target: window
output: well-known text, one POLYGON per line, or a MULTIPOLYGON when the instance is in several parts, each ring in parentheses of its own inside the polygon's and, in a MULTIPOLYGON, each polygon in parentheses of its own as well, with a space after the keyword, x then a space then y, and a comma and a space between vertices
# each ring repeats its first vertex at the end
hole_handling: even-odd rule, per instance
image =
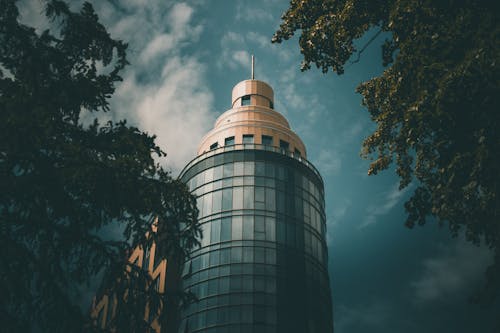
POLYGON ((272 101, 270 101, 270 108, 273 109, 274 109, 274 105, 272 101))
POLYGON ((234 145, 235 144, 235 140, 234 136, 229 137, 225 138, 225 144, 226 146, 230 145, 234 145))
POLYGON ((241 105, 243 106, 250 105, 250 95, 246 95, 242 97, 241 100, 241 105))
POLYGON ((300 157, 301 156, 301 152, 296 148, 295 147, 294 152, 295 156, 300 157))
POLYGON ((246 143, 250 144, 254 143, 254 138, 253 134, 246 134, 244 135, 243 136, 243 141, 244 145, 246 143))
POLYGON ((289 150, 289 143, 285 141, 281 140, 280 141, 280 148, 283 150, 289 150))
POLYGON ((262 135, 262 144, 265 145, 272 145, 273 143, 273 138, 272 136, 262 135))
POLYGON ((218 142, 216 142, 211 145, 210 146, 210 150, 216 149, 218 146, 218 142))
POLYGON ((227 241, 231 240, 231 218, 227 217, 225 218, 223 218, 221 222, 221 241, 227 241))

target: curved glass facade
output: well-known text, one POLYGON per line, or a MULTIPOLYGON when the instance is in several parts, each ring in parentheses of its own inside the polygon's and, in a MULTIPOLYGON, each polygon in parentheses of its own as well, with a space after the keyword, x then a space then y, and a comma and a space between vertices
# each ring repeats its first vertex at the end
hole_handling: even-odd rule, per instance
POLYGON ((252 332, 333 332, 332 309, 327 268, 326 228, 323 184, 318 172, 305 160, 288 152, 281 152, 277 149, 265 150, 259 145, 238 145, 210 152, 198 157, 181 173, 181 178, 198 198, 199 217, 203 232, 201 247, 191 254, 191 259, 185 263, 182 281, 184 290, 193 292, 199 300, 183 311, 179 332, 247 333, 252 332))

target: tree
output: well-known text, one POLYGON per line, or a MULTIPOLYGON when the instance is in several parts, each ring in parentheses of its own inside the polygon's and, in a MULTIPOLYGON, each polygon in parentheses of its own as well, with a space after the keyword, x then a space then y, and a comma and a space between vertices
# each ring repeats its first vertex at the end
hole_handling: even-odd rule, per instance
MULTIPOLYGON (((108 281, 115 279, 117 272, 124 272, 126 252, 140 242, 147 242, 145 236, 156 216, 161 226, 152 238, 163 241, 163 256, 183 259, 197 242, 200 232, 197 220, 196 201, 184 184, 174 179, 154 161, 153 155, 162 156, 166 155, 155 143, 155 138, 122 121, 101 124, 96 120, 87 127, 80 122, 83 114, 109 111, 109 100, 120 78, 119 74, 127 64, 125 43, 111 38, 89 3, 84 3, 80 12, 73 12, 63 0, 45 0, 45 14, 55 28, 38 33, 35 29, 19 22, 19 13, 15 0, 0 0, 0 243, 2 247, 0 258, 0 320, 3 331, 14 332, 44 331, 51 332, 90 331, 88 313, 83 313, 78 306, 78 286, 89 282, 97 273, 104 272, 108 281), (114 240, 101 233, 103 227, 113 225, 123 232, 123 240, 114 240)), ((138 311, 130 311, 130 325, 117 331, 135 331, 150 324, 142 319, 143 308, 138 311)), ((131 270, 130 278, 136 275, 142 279, 144 286, 148 281, 144 274, 131 270)), ((139 302, 137 298, 130 297, 123 302, 135 307, 139 302)), ((151 297, 151 291, 136 297, 151 297)))
POLYGON ((383 66, 388 66, 381 75, 359 85, 358 90, 377 128, 363 143, 362 156, 373 158, 367 174, 375 174, 387 168, 395 161, 401 190, 414 181, 417 186, 412 196, 404 205, 408 214, 406 225, 410 228, 417 224, 423 225, 431 215, 442 225, 447 224, 454 237, 463 229, 467 239, 476 244, 483 242, 495 252, 495 265, 488 269, 488 296, 499 292, 500 270, 500 135, 498 130, 500 121, 496 97, 500 95, 500 42, 500 10, 494 1, 469 0, 465 1, 399 0, 376 1, 372 0, 292 0, 289 8, 282 17, 283 22, 272 40, 279 43, 292 37, 296 31, 301 30, 299 45, 303 57, 302 70, 310 69, 312 62, 325 73, 330 70, 340 75, 344 72, 344 66, 357 52, 357 61, 367 45, 358 51, 353 42, 369 31, 376 31, 375 37, 384 32, 392 34, 382 45, 383 66))

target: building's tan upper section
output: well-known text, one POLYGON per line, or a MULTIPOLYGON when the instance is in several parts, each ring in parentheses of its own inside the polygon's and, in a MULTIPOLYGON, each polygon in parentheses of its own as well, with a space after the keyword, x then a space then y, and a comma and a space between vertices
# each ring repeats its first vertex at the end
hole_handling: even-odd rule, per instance
POLYGON ((267 83, 256 80, 246 80, 239 83, 233 88, 232 95, 232 108, 224 113, 216 120, 214 129, 209 132, 202 140, 198 150, 198 155, 215 148, 224 146, 227 142, 234 142, 231 144, 240 144, 244 143, 243 135, 246 137, 246 143, 252 140, 254 144, 269 144, 275 147, 281 147, 301 156, 306 157, 306 149, 300 138, 292 131, 286 119, 278 112, 274 110, 274 94, 272 89, 267 83), (263 141, 271 139, 271 143, 263 141), (234 141, 230 141, 233 137, 234 141))

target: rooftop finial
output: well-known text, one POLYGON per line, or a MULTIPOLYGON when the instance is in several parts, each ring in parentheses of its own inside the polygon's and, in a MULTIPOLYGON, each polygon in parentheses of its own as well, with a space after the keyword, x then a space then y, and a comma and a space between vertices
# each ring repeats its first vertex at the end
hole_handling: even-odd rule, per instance
POLYGON ((254 56, 252 53, 251 58, 251 79, 254 80, 254 56))

